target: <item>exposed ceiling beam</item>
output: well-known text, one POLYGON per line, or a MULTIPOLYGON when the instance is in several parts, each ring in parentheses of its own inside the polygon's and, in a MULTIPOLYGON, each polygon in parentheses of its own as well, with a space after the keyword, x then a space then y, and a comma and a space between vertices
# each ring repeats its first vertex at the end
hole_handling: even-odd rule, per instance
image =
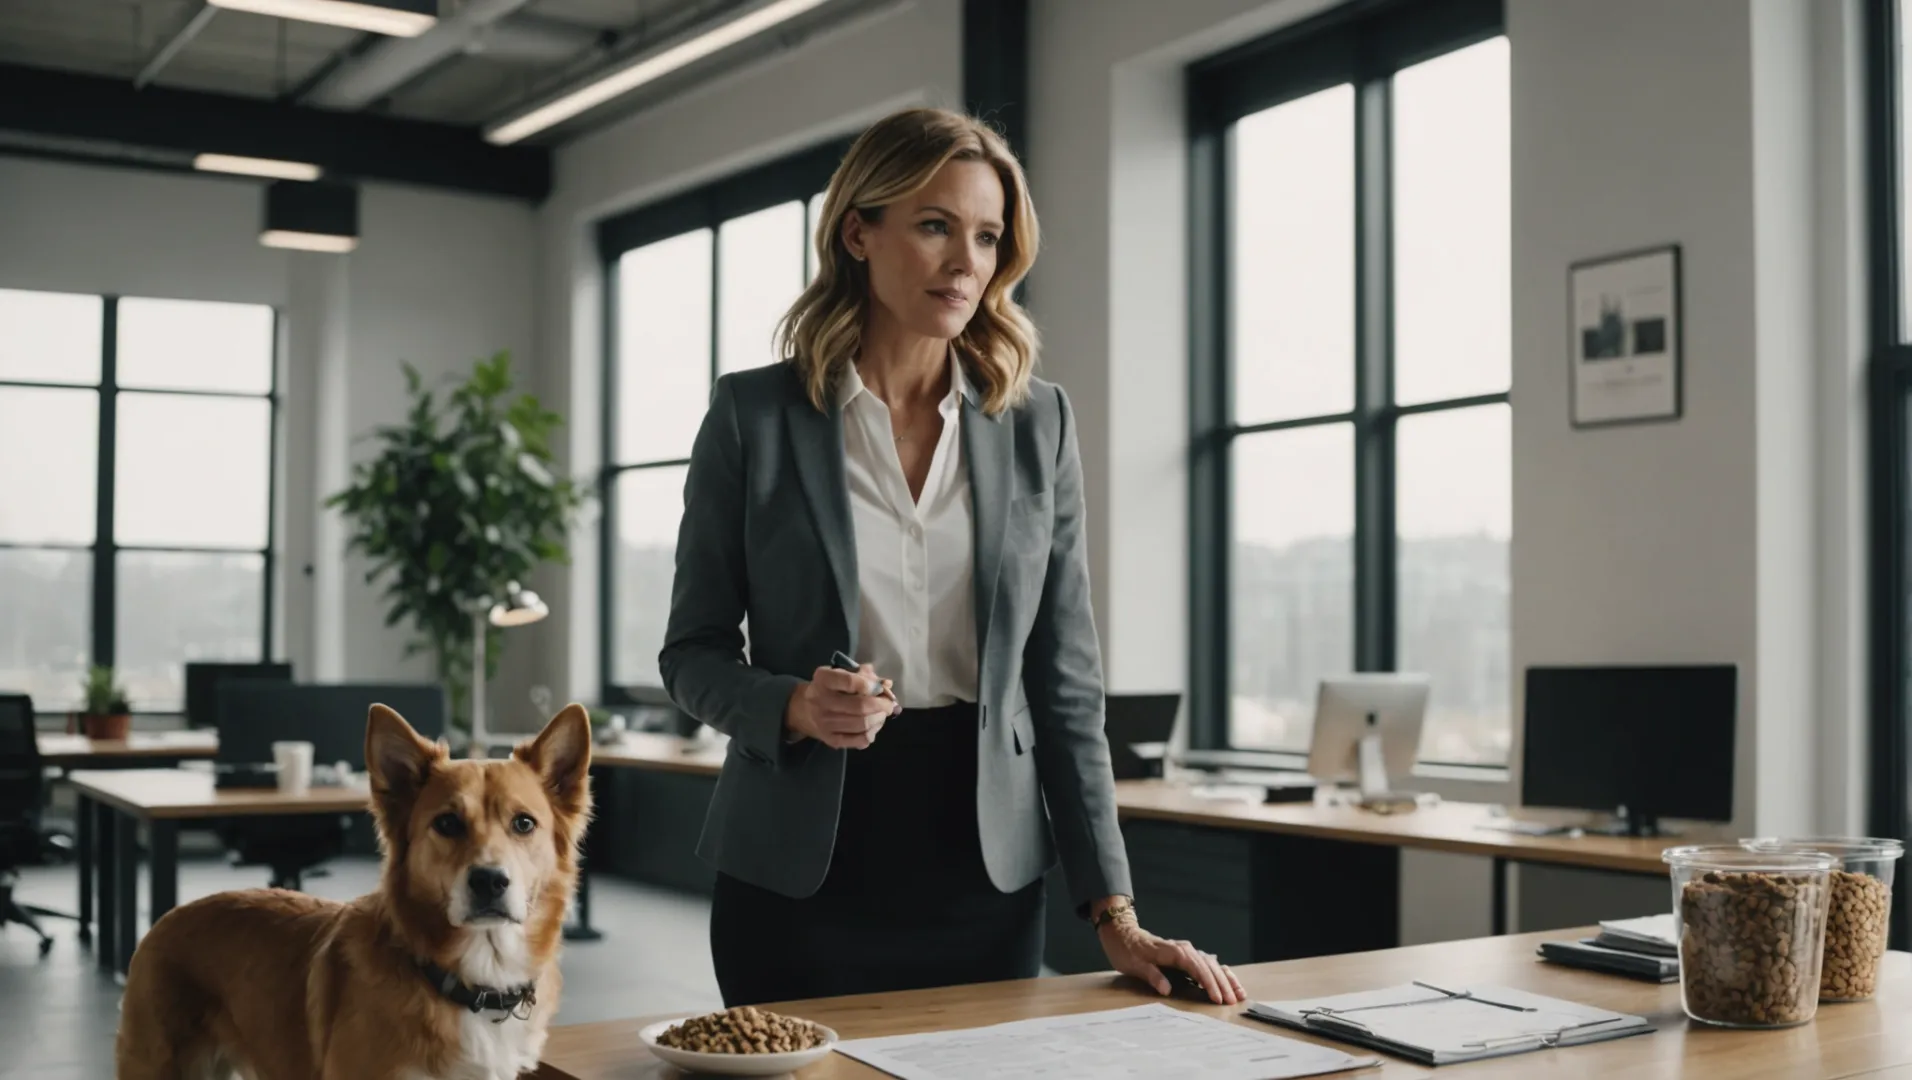
POLYGON ((261 100, 151 86, 139 91, 126 81, 0 63, 0 130, 195 154, 218 153, 318 164, 332 180, 381 180, 540 200, 550 191, 552 170, 549 151, 534 147, 498 147, 485 143, 476 129, 373 115, 339 113, 261 100))
POLYGON ((361 55, 347 60, 306 96, 313 104, 336 109, 362 109, 442 63, 464 54, 492 24, 524 7, 530 0, 471 0, 453 14, 440 20, 431 30, 414 38, 393 38, 380 41, 361 55))
POLYGON ((219 9, 209 4, 203 4, 183 26, 155 54, 135 77, 133 81, 134 88, 142 88, 151 83, 178 54, 199 35, 217 14, 219 9))

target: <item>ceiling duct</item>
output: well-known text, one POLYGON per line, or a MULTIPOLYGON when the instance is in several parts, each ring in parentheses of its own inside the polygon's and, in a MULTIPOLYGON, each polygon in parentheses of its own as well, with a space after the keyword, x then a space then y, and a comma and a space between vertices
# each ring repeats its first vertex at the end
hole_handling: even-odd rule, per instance
POLYGON ((381 99, 436 66, 465 53, 484 50, 496 23, 525 7, 529 0, 472 0, 450 16, 441 19, 431 30, 416 37, 382 40, 361 55, 348 60, 307 95, 306 103, 342 110, 359 110, 381 99))

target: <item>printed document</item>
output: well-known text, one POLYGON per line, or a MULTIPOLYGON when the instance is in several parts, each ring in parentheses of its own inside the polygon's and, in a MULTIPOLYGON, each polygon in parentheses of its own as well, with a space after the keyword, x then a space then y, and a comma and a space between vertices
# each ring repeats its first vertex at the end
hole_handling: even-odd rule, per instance
POLYGON ((847 1041, 837 1045, 838 1052, 904 1080, 1179 1080, 1196 1075, 1208 1080, 1290 1080, 1373 1066, 1376 1059, 1271 1034, 1208 1016, 1153 1003, 1124 1009, 1010 1022, 981 1028, 847 1041))

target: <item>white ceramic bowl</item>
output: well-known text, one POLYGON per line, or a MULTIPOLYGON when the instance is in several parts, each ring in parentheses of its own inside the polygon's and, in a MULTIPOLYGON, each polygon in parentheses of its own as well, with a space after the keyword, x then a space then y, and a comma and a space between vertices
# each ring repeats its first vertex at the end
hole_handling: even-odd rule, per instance
POLYGON ((692 1052, 661 1045, 657 1038, 683 1019, 652 1023, 639 1032, 641 1042, 657 1057, 687 1072, 720 1076, 751 1077, 781 1076, 811 1065, 831 1053, 839 1040, 834 1030, 819 1024, 814 1025, 823 1036, 823 1043, 805 1050, 782 1053, 749 1054, 692 1052))

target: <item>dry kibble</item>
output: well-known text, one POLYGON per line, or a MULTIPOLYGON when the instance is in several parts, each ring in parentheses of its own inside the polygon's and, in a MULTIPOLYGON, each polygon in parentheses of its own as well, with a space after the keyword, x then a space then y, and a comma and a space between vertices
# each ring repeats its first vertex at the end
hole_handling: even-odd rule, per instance
POLYGON ((673 1026, 658 1036, 658 1043, 670 1048, 703 1053, 782 1053, 809 1049, 823 1043, 822 1033, 810 1022, 744 1006, 690 1019, 673 1026))
POLYGON ((1850 1001, 1870 998, 1876 991, 1878 962, 1886 949, 1891 889, 1881 880, 1866 874, 1835 870, 1831 876, 1831 895, 1819 996, 1822 1001, 1850 1001))
POLYGON ((1701 1019, 1732 1025, 1776 1026, 1800 1022, 1812 1017, 1818 994, 1819 955, 1806 955, 1820 936, 1818 922, 1826 909, 1823 887, 1809 877, 1770 873, 1709 871, 1683 887, 1681 899, 1682 938, 1680 952, 1684 990, 1689 1011, 1701 1019))

